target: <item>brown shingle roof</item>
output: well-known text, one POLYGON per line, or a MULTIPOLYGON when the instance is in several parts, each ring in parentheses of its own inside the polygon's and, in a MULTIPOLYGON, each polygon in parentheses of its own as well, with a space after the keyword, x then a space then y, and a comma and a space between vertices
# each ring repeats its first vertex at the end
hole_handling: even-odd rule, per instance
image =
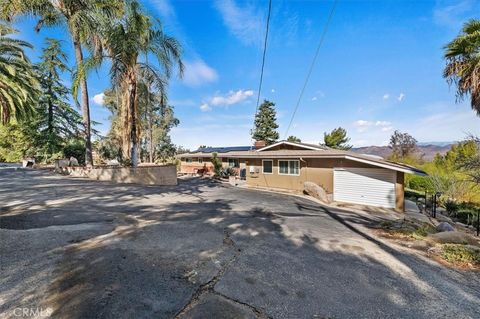
MULTIPOLYGON (((427 175, 425 172, 412 166, 407 165, 380 159, 376 157, 360 154, 348 151, 333 149, 319 145, 303 143, 294 143, 296 144, 319 148, 315 150, 291 150, 287 149, 273 150, 264 150, 260 151, 256 150, 240 151, 233 151, 217 154, 221 157, 245 159, 252 158, 272 158, 276 159, 283 158, 343 158, 389 169, 420 175, 427 175)), ((177 158, 196 157, 208 158, 212 157, 213 153, 196 152, 177 155, 177 158)))

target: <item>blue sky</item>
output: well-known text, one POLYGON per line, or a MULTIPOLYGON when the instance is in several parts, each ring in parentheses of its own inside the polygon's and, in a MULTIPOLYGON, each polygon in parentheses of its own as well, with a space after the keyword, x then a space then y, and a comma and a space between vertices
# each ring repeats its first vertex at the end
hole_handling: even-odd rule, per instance
MULTIPOLYGON (((339 126, 346 128, 354 146, 386 145, 392 132, 396 129, 410 133, 421 142, 462 140, 469 133, 480 135, 480 118, 475 116, 468 103, 455 104, 455 88, 449 88, 442 76, 443 66, 442 47, 458 33, 463 23, 471 18, 479 18, 480 1, 344 1, 340 0, 289 134, 299 136, 304 142, 318 142, 323 140, 323 133, 339 126)), ((143 0, 143 5, 153 15, 161 19, 166 32, 178 38, 183 45, 186 68, 183 80, 172 79, 169 89, 169 99, 181 124, 172 130, 172 142, 192 149, 204 144, 212 146, 229 145, 249 145, 260 72, 262 48, 268 3, 264 1, 241 1, 237 0, 203 1, 143 0)), ((270 99, 276 103, 280 135, 283 139, 333 1, 289 1, 273 0, 269 40, 261 98, 270 99)), ((109 86, 108 65, 89 76, 92 118, 101 123, 96 128, 105 133, 109 128, 108 112, 102 105, 102 92, 109 86)), ((38 55, 45 36, 64 39, 65 49, 73 59, 70 41, 64 28, 46 29, 37 34, 33 30, 33 19, 23 19, 16 23, 21 37, 33 43, 36 49, 31 56, 38 55)), ((67 76, 64 82, 71 83, 67 76)))

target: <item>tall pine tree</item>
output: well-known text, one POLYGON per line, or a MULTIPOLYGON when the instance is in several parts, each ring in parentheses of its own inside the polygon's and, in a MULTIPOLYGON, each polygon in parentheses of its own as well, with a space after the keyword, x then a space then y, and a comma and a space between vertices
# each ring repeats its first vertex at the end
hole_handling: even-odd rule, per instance
POLYGON ((352 146, 348 144, 347 144, 350 140, 351 139, 347 137, 347 133, 346 130, 341 127, 339 127, 334 129, 329 133, 324 132, 324 141, 325 145, 331 148, 343 150, 348 150, 352 148, 352 146))
POLYGON ((254 128, 252 131, 252 139, 259 141, 265 141, 266 145, 270 145, 276 142, 279 138, 279 133, 275 130, 279 127, 276 122, 276 116, 275 103, 265 100, 260 106, 255 118, 254 124, 254 128))
POLYGON ((60 41, 50 38, 46 38, 47 47, 43 49, 41 60, 36 66, 37 75, 40 83, 41 93, 38 104, 35 124, 38 136, 37 139, 38 151, 46 162, 61 151, 67 139, 79 136, 82 123, 80 114, 72 108, 68 101, 70 93, 69 89, 64 85, 60 77, 62 73, 68 71, 66 54, 62 51, 60 41))

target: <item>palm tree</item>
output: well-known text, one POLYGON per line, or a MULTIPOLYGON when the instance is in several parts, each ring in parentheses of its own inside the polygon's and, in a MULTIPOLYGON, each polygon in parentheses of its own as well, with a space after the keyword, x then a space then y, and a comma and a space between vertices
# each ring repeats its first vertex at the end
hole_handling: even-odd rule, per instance
POLYGON ((34 73, 32 65, 24 53, 24 48, 33 48, 29 43, 9 37, 17 31, 5 24, 0 24, 0 123, 4 124, 8 123, 12 119, 18 120, 23 119, 33 111, 38 95, 38 82, 34 73))
POLYGON ((478 116, 480 116, 480 20, 471 20, 463 25, 462 31, 458 36, 445 46, 445 52, 444 56, 447 63, 443 75, 447 80, 449 84, 455 84, 457 88, 456 97, 459 102, 469 95, 471 99, 471 106, 478 116))
MULTIPOLYGON (((86 165, 92 165, 91 127, 89 101, 88 89, 86 75, 82 72, 78 72, 78 68, 83 65, 84 58, 82 50, 82 42, 90 41, 99 44, 96 32, 98 25, 98 16, 105 16, 112 17, 117 14, 122 6, 123 1, 117 0, 59 0, 55 1, 47 0, 2 0, 0 8, 0 19, 10 20, 16 16, 27 15, 39 17, 35 30, 38 31, 44 26, 50 26, 66 24, 70 33, 73 43, 77 68, 77 72, 81 75, 79 78, 81 93, 81 104, 83 120, 86 152, 86 165)), ((76 100, 76 90, 74 87, 74 99, 76 100)))
POLYGON ((139 4, 135 1, 127 1, 123 17, 119 21, 115 21, 105 30, 105 45, 108 56, 112 61, 111 72, 111 81, 114 86, 120 86, 120 92, 125 92, 122 100, 121 117, 124 130, 123 139, 124 150, 130 158, 133 167, 138 166, 138 144, 139 136, 138 96, 137 92, 140 79, 145 78, 151 79, 151 83, 161 92, 164 92, 167 81, 171 74, 174 63, 179 67, 180 77, 183 73, 183 64, 181 58, 181 48, 178 42, 173 38, 165 35, 158 21, 154 21, 142 12, 139 4), (147 62, 149 54, 156 59, 163 73, 147 62))

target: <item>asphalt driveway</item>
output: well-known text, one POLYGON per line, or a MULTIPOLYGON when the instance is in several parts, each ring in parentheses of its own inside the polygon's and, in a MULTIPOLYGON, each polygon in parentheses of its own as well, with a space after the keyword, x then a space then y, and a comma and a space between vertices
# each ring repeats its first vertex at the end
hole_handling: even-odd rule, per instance
POLYGON ((0 170, 0 318, 38 317, 73 318, 358 318, 478 318, 480 306, 480 274, 449 269, 374 236, 368 227, 379 217, 323 207, 306 199, 290 196, 236 188, 200 179, 185 180, 175 187, 149 187, 134 185, 121 185, 64 177, 41 171, 0 170))

